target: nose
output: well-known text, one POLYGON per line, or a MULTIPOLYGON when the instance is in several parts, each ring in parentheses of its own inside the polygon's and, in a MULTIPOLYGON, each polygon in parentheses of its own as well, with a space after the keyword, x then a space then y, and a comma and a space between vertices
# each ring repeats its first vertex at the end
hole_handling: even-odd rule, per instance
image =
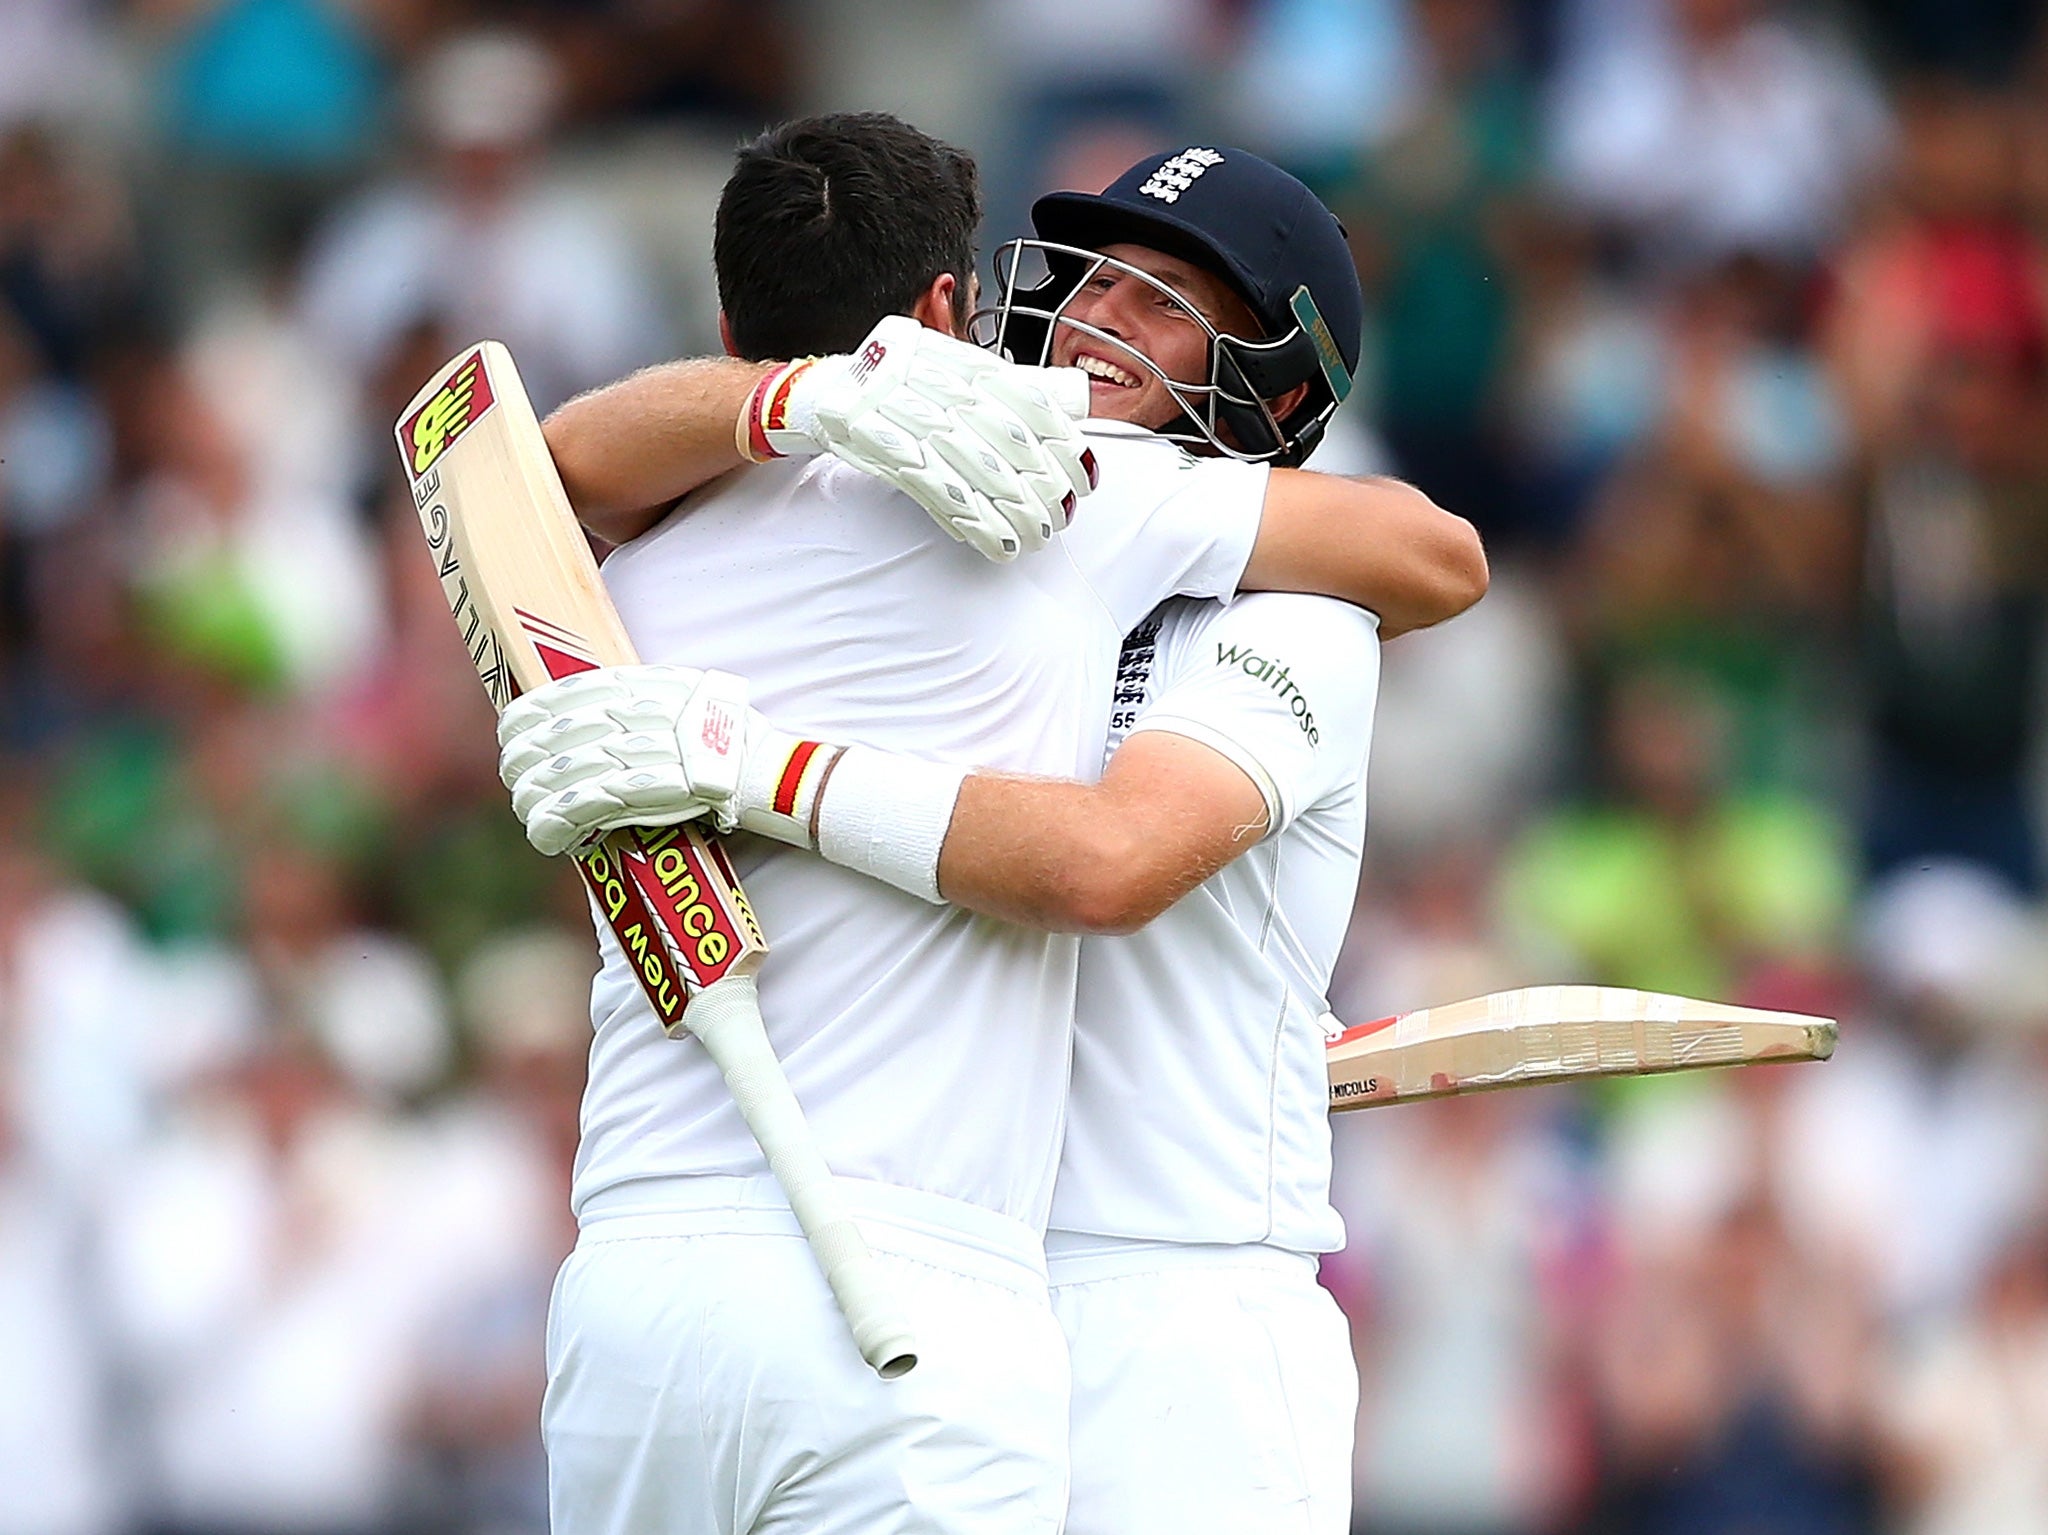
POLYGON ((1102 297, 1095 322, 1100 329, 1121 339, 1129 339, 1133 332, 1131 321, 1136 302, 1135 291, 1140 285, 1127 279, 1119 278, 1102 297))
POLYGON ((1097 330, 1121 340, 1129 340, 1133 331, 1129 323, 1131 298, 1130 290, 1137 285, 1116 274, 1108 274, 1110 279, 1108 288, 1099 290, 1086 283, 1068 304, 1066 313, 1097 330))

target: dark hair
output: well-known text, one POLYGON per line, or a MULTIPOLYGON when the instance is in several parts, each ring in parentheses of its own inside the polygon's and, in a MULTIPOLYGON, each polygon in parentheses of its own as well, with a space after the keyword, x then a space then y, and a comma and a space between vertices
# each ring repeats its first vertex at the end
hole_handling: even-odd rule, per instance
POLYGON ((977 169, 971 157, 884 113, 845 113, 800 119, 768 131, 741 150, 717 210, 713 252, 719 295, 736 351, 754 361, 852 350, 882 317, 907 312, 940 274, 956 275, 955 315, 964 324, 981 208, 977 169))

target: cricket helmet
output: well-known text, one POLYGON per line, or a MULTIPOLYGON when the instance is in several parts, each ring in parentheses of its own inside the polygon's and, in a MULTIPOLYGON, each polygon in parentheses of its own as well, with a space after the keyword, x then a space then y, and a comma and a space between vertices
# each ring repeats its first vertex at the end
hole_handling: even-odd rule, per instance
POLYGON ((1185 415, 1160 434, 1240 459, 1296 465, 1316 447, 1332 414, 1351 390, 1362 341, 1364 299, 1343 226, 1303 182, 1243 149, 1194 147, 1137 163, 1100 194, 1058 192, 1037 199, 1032 216, 1037 238, 1012 241, 996 253, 997 302, 980 316, 977 336, 1018 362, 1047 363, 1057 326, 1065 325, 1129 354, 1166 384, 1185 415), (1064 313, 1073 296, 1105 267, 1138 279, 1180 302, 1209 332, 1209 378, 1193 384, 1172 380, 1137 348, 1064 313), (1248 305, 1262 332, 1255 340, 1228 336, 1207 325, 1183 295, 1145 272, 1098 253, 1114 244, 1140 245, 1186 260, 1222 277, 1248 305), (1268 403, 1304 383, 1309 393, 1281 418, 1268 403), (1028 287, 1019 282, 1027 254, 1043 259, 1047 276, 1028 287))

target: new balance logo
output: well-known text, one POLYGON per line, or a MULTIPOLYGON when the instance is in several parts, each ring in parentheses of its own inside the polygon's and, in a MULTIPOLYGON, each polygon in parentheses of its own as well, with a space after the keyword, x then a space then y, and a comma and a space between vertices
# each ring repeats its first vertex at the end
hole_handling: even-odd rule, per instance
POLYGON ((1214 150, 1205 148, 1189 148, 1165 160, 1139 188, 1139 194, 1154 197, 1169 204, 1176 201, 1211 167, 1223 162, 1224 156, 1214 150))
POLYGON ((879 341, 870 341, 855 360, 851 369, 851 377, 855 383, 862 383, 886 358, 886 347, 879 341))
POLYGON ((732 714, 722 707, 714 705, 707 709, 701 726, 701 739, 704 746, 721 757, 728 754, 731 748, 735 721, 732 714))

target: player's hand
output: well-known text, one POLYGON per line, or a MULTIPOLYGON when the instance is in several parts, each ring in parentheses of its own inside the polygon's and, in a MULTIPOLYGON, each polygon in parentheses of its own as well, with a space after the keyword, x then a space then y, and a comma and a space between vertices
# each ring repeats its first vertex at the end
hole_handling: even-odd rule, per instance
POLYGON ((744 684, 725 675, 669 665, 603 668, 560 679, 515 699, 499 717, 500 773, 533 847, 549 856, 577 849, 608 831, 624 825, 667 825, 709 815, 733 788, 723 755, 700 751, 694 778, 681 746, 684 732, 717 735, 705 717, 737 683, 743 707, 744 684))
POLYGON ((532 845, 546 855, 574 851, 622 825, 662 826, 707 816, 724 832, 739 826, 809 846, 808 826, 773 812, 777 776, 801 742, 748 706, 746 682, 729 673, 669 665, 637 665, 596 669, 558 680, 515 699, 499 717, 500 773, 532 845))
POLYGON ((743 451, 756 460, 793 452, 826 451, 889 482, 921 504, 950 535, 999 563, 1041 548, 1070 522, 1079 499, 1095 487, 1095 460, 1077 426, 1088 410, 1087 380, 1078 370, 1024 367, 930 329, 905 315, 884 318, 855 353, 792 363, 768 377, 754 393, 738 425, 743 451))

